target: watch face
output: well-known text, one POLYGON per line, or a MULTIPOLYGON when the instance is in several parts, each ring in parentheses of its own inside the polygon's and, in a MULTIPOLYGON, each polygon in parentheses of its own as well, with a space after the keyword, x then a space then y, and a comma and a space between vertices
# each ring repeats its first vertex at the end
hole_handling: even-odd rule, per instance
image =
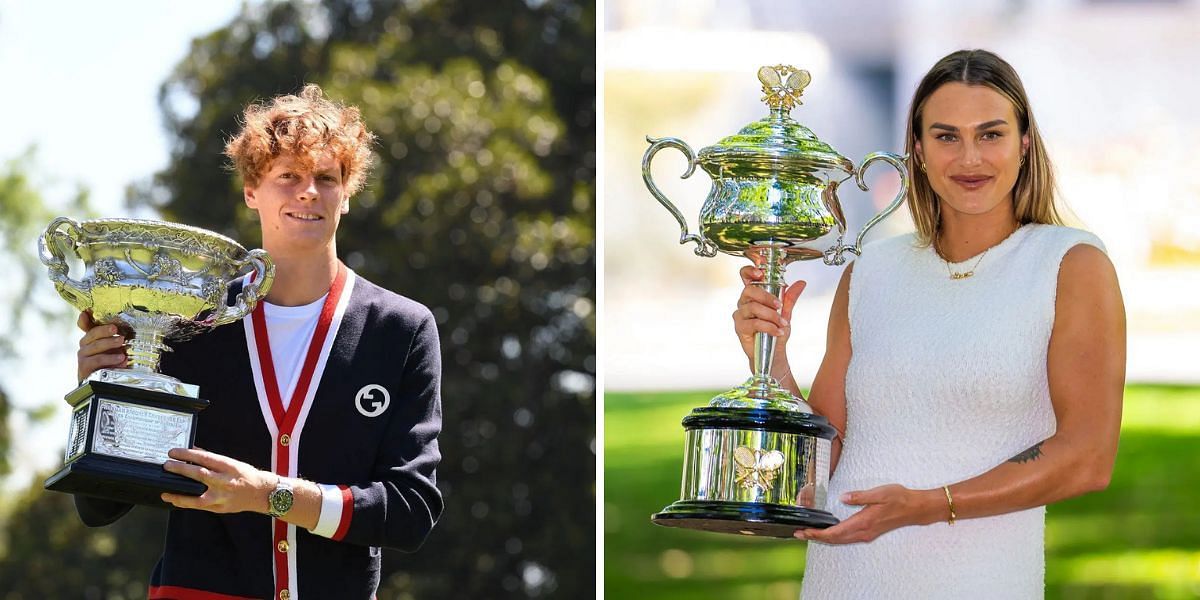
POLYGON ((292 506, 294 498, 292 490, 281 488, 272 492, 269 499, 273 514, 281 515, 289 511, 292 506))

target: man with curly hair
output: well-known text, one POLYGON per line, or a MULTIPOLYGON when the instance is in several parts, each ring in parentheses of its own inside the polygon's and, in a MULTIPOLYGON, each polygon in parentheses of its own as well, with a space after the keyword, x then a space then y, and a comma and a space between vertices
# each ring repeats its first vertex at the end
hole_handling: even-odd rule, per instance
MULTIPOLYGON (((298 95, 287 95, 246 108, 242 130, 226 145, 226 154, 244 181, 244 202, 259 215, 264 246, 276 263, 275 285, 241 326, 222 327, 177 347, 162 359, 163 371, 199 387, 212 404, 199 415, 195 449, 173 449, 164 469, 203 482, 208 488, 201 496, 161 495, 171 506, 163 555, 153 573, 148 596, 153 599, 320 598, 372 598, 379 584, 381 545, 413 552, 425 539, 444 507, 435 482, 440 424, 440 353, 436 325, 428 308, 358 277, 337 258, 335 233, 352 195, 362 187, 370 166, 373 135, 364 127, 358 109, 330 102, 316 85, 306 85, 298 95)), ((81 380, 97 369, 124 365, 123 339, 111 325, 96 326, 85 312, 79 322, 86 332, 78 354, 81 380)), ((131 505, 77 496, 76 507, 86 525, 107 525, 125 514, 131 505)))

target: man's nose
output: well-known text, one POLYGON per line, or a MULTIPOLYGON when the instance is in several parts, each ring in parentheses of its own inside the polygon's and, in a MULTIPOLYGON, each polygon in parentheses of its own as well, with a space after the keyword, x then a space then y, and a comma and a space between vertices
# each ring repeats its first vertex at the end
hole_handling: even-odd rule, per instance
POLYGON ((316 187, 316 182, 315 177, 310 176, 306 176, 302 182, 302 185, 300 186, 299 199, 304 200, 315 200, 318 196, 318 191, 316 187))

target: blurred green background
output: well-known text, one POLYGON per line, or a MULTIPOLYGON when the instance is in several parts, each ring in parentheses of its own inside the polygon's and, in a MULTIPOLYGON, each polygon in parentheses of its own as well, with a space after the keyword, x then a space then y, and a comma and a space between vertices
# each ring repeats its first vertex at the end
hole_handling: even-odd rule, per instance
MULTIPOLYGON (((1067 599, 1200 598, 1200 387, 1130 385, 1126 390, 1120 449, 1112 482, 1108 490, 1056 504, 1048 508, 1046 538, 1046 597, 1067 599)), ((605 393, 604 577, 606 597, 675 600, 795 599, 799 593, 805 553, 804 543, 718 535, 654 526, 648 517, 678 498, 683 450, 683 432, 679 421, 694 407, 705 405, 715 392, 686 393, 605 393)))

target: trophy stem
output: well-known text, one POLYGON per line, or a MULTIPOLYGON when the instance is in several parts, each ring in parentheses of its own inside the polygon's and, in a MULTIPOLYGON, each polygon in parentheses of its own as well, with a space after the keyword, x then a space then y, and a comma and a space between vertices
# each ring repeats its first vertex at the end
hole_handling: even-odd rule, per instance
MULTIPOLYGON (((784 279, 786 252, 781 246, 769 246, 752 250, 750 253, 756 267, 764 271, 764 278, 754 284, 779 299, 785 285, 784 279)), ((759 331, 755 336, 753 363, 753 381, 762 386, 764 392, 775 383, 770 374, 770 370, 774 359, 777 339, 773 336, 759 331)))
POLYGON ((143 372, 156 373, 158 370, 162 352, 171 350, 163 341, 165 333, 158 329, 142 329, 136 330, 135 337, 128 342, 126 352, 130 369, 143 372))
MULTIPOLYGON (((759 332, 755 337, 752 369, 753 375, 741 385, 714 397, 710 403, 711 407, 772 409, 793 412, 812 413, 812 407, 780 385, 769 372, 774 359, 777 340, 774 336, 759 332)), ((789 257, 784 243, 769 245, 759 245, 744 252, 764 274, 763 279, 755 284, 778 298, 785 286, 784 281, 785 264, 789 257)))
POLYGON ((162 353, 172 351, 164 340, 172 324, 172 318, 164 314, 130 313, 122 313, 122 320, 129 324, 134 333, 127 343, 126 353, 128 367, 119 369, 100 369, 89 375, 88 380, 135 387, 145 390, 156 391, 194 398, 198 398, 199 388, 196 384, 183 383, 179 379, 158 372, 159 365, 162 353))

